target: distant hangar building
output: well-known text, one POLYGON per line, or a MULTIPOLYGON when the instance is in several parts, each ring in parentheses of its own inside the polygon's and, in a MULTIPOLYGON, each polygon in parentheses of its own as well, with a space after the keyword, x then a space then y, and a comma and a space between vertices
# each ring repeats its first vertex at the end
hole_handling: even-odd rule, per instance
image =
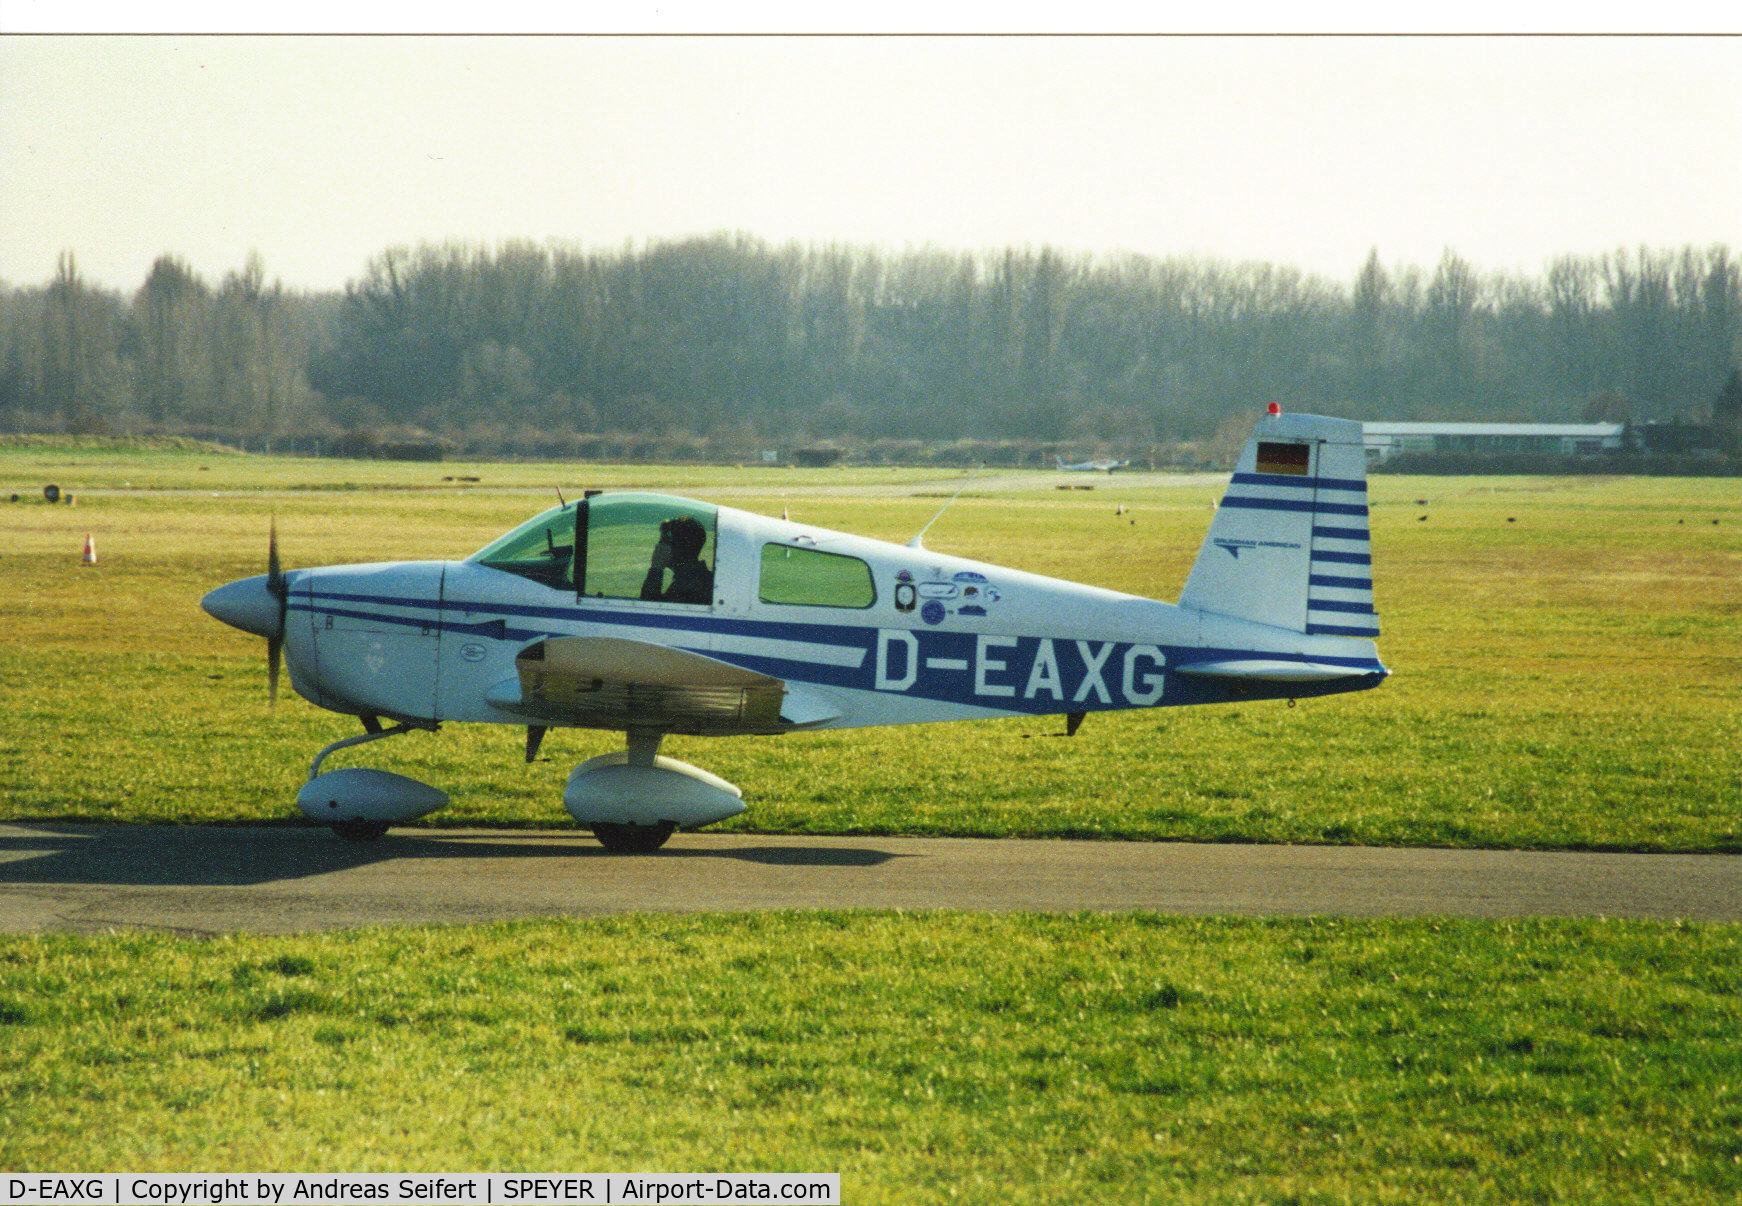
POLYGON ((1369 463, 1382 463, 1399 453, 1454 453, 1487 456, 1544 455, 1559 456, 1592 456, 1622 450, 1624 443, 1624 424, 1616 423, 1558 424, 1500 423, 1364 422, 1364 450, 1369 463))

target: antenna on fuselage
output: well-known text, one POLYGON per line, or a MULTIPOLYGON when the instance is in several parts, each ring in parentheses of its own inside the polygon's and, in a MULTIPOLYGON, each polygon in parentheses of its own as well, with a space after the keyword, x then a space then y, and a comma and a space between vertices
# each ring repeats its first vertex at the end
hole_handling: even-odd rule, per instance
POLYGON ((906 547, 917 549, 924 549, 922 541, 923 536, 954 502, 983 467, 982 463, 971 470, 962 484, 957 490, 917 534, 908 542, 906 547))
POLYGON ((566 506, 566 502, 559 484, 555 488, 559 498, 559 506, 566 506))

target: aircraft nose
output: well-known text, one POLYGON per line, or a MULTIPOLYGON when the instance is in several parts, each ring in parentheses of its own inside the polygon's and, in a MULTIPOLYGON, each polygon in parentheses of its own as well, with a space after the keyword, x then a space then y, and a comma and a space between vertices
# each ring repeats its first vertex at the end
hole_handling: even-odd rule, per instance
POLYGON ((268 575, 259 575, 225 584, 204 596, 200 604, 206 612, 223 622, 246 632, 271 639, 281 636, 281 615, 279 603, 267 588, 268 575))

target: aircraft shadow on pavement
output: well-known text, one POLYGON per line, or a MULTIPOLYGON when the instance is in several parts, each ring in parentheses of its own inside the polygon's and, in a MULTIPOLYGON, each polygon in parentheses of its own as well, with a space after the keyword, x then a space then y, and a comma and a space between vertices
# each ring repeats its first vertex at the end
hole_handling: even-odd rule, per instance
MULTIPOLYGON (((911 856, 873 848, 809 847, 753 847, 729 849, 666 848, 653 857, 682 858, 726 858, 772 866, 845 867, 860 867, 877 866, 893 859, 911 856)), ((606 854, 603 849, 584 851, 590 854, 606 854)))
POLYGON ((873 848, 778 846, 702 848, 668 847, 650 855, 612 855, 583 835, 539 838, 443 836, 437 831, 397 831, 372 842, 345 842, 319 827, 129 826, 79 825, 0 834, 0 885, 83 883, 141 886, 244 886, 327 874, 392 860, 538 858, 636 860, 730 859, 772 866, 811 867, 870 867, 904 855, 873 848))

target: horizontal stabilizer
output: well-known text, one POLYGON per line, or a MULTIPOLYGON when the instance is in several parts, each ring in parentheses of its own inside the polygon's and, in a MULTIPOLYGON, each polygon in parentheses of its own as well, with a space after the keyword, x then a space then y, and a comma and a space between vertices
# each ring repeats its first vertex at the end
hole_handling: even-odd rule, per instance
POLYGON ((1367 676, 1376 672, 1372 669, 1330 664, 1271 659, 1242 659, 1191 663, 1170 667, 1177 673, 1200 677, 1232 680, 1286 683, 1306 683, 1367 676))

